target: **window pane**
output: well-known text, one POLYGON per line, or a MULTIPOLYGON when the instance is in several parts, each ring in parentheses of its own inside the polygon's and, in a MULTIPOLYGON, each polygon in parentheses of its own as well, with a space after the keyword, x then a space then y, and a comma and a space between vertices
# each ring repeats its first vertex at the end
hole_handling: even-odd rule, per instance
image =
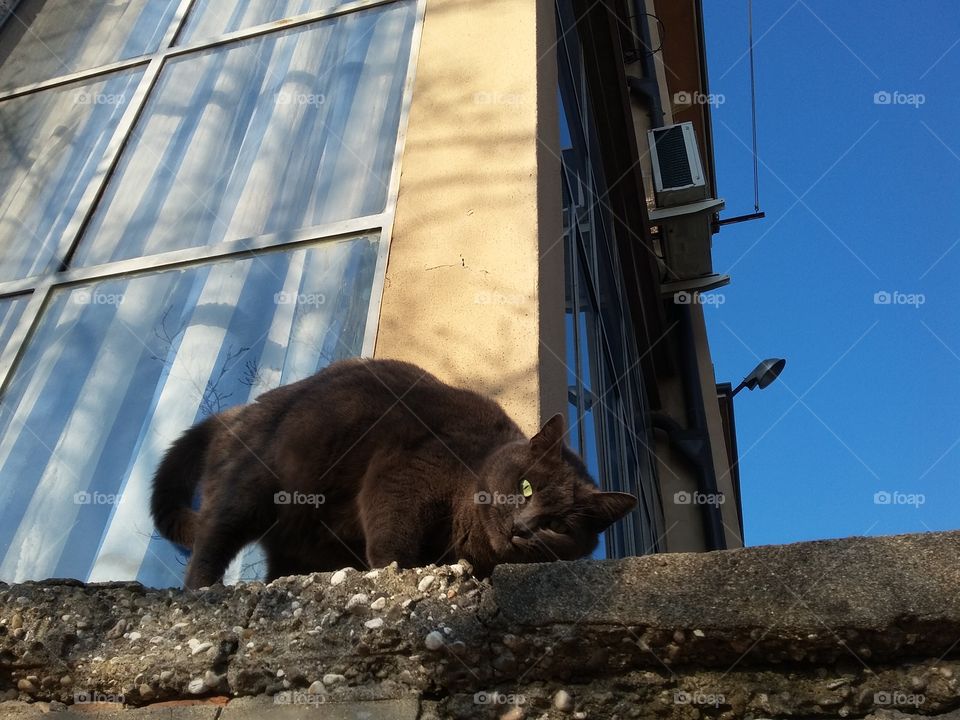
POLYGON ((129 0, 123 3, 112 0, 21 0, 0 29, 0 89, 8 89, 137 56, 157 50, 176 10, 179 0, 129 0))
POLYGON ((401 2, 175 59, 162 71, 159 82, 80 247, 76 263, 86 265, 301 228, 383 211, 396 143, 415 9, 413 3, 401 2))
POLYGON ((316 11, 331 11, 343 4, 343 0, 283 0, 225 3, 220 0, 198 0, 191 11, 186 24, 176 43, 181 44, 212 38, 231 32, 278 20, 316 11))
POLYGON ((76 83, 0 102, 0 281, 26 277, 56 268, 61 259, 56 256, 64 231, 101 160, 105 149, 142 75, 141 69, 111 74, 98 82, 76 83))
POLYGON ((16 330, 30 297, 29 295, 0 299, 0 351, 7 347, 8 342, 10 338, 16 330))
POLYGON ((150 478, 166 447, 186 428, 211 413, 249 401, 265 390, 303 378, 336 359, 361 354, 378 245, 377 238, 365 237, 128 278, 119 278, 55 292, 15 373, 0 409, 0 579, 17 581, 29 578, 136 579, 155 586, 179 585, 182 567, 171 544, 151 537, 152 525, 148 515, 150 478))

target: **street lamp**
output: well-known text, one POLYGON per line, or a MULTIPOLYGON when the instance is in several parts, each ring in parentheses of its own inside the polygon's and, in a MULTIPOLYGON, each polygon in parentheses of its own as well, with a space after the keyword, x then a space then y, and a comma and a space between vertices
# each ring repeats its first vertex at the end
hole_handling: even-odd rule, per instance
POLYGON ((739 391, 746 387, 752 391, 756 388, 764 389, 774 381, 779 375, 785 366, 787 360, 779 358, 773 358, 764 360, 758 364, 750 374, 746 376, 740 384, 731 392, 731 397, 736 395, 739 391))

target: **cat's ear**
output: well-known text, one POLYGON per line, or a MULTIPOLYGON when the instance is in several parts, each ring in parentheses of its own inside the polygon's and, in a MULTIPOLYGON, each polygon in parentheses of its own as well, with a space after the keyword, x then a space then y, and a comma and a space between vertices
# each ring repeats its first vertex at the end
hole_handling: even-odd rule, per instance
POLYGON ((530 441, 530 446, 533 452, 540 456, 545 456, 549 454, 561 455, 565 428, 565 422, 563 414, 557 413, 546 422, 542 428, 530 441))
POLYGON ((587 501, 587 509, 586 513, 591 519, 597 532, 601 531, 623 517, 637 506, 637 498, 631 494, 618 492, 597 492, 591 493, 587 501))

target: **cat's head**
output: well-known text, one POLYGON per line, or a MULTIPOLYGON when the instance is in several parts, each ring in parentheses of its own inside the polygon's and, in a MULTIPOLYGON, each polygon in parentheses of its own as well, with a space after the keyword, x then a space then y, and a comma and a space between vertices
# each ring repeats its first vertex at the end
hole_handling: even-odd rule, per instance
POLYGON ((483 471, 475 498, 488 538, 499 562, 534 562, 578 559, 591 553, 597 545, 599 533, 631 511, 637 504, 635 496, 625 493, 600 491, 588 473, 581 459, 563 443, 565 425, 563 415, 557 414, 530 440, 513 443, 500 449, 490 458, 483 471))

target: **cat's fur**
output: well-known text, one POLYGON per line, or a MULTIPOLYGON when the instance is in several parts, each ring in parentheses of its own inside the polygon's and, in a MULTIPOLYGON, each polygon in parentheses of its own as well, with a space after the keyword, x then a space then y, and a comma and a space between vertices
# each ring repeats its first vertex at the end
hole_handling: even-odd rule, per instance
POLYGON ((193 549, 184 584, 193 589, 220 581, 229 563, 246 544, 260 542, 268 558, 268 578, 348 567, 382 567, 396 560, 402 568, 467 559, 480 574, 488 574, 497 563, 577 559, 593 551, 600 532, 636 506, 632 494, 599 492, 580 458, 563 444, 564 420, 557 414, 529 441, 496 402, 472 391, 451 387, 415 365, 390 360, 350 360, 337 362, 312 377, 262 394, 255 402, 222 412, 189 429, 170 447, 154 477, 151 513, 162 536, 193 549), (198 485, 202 496, 199 512, 190 508, 198 485), (533 494, 524 498, 523 481, 528 481, 533 494))

